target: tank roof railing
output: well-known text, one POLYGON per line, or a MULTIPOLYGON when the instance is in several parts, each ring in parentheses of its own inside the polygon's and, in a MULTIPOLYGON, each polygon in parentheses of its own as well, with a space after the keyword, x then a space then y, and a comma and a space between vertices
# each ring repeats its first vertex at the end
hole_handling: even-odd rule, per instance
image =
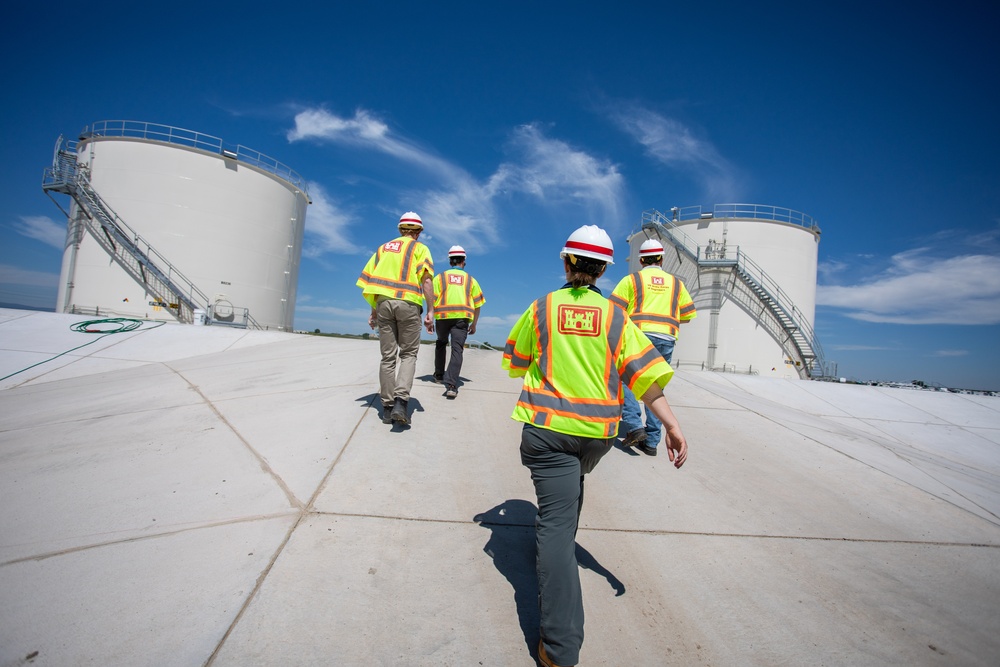
POLYGON ((309 198, 305 179, 289 167, 268 156, 240 144, 233 145, 217 137, 186 129, 139 121, 115 120, 97 121, 84 129, 78 138, 82 141, 95 137, 118 137, 142 139, 189 147, 223 156, 228 159, 234 159, 273 174, 295 186, 309 198))
POLYGON ((739 219, 768 220, 782 222, 801 226, 820 235, 821 231, 817 220, 804 213, 787 208, 768 205, 735 203, 715 205, 711 211, 707 211, 701 206, 674 207, 670 209, 670 216, 674 222, 701 219, 739 219))

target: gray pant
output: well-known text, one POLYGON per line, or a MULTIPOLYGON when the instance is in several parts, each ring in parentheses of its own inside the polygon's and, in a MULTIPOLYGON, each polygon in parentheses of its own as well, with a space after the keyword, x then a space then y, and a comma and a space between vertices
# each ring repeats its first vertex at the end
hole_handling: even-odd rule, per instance
POLYGON ((463 361, 464 346, 468 333, 469 319, 438 319, 435 324, 437 335, 435 350, 435 364, 434 375, 442 378, 445 385, 457 387, 463 361), (445 363, 448 345, 450 336, 451 359, 445 370, 445 363))
POLYGON ((377 303, 376 316, 379 333, 381 360, 379 376, 381 400, 384 406, 393 404, 395 399, 399 398, 405 401, 409 399, 415 373, 416 359, 420 344, 421 312, 420 306, 403 300, 383 299, 377 303), (397 373, 397 351, 399 360, 399 367, 397 373))
POLYGON ((548 658, 560 665, 577 665, 584 636, 584 611, 577 559, 575 538, 584 496, 584 475, 590 472, 611 448, 615 439, 594 439, 567 435, 529 425, 523 427, 520 451, 522 463, 530 469, 538 501, 538 513, 536 519, 536 565, 538 580, 541 635, 548 658))

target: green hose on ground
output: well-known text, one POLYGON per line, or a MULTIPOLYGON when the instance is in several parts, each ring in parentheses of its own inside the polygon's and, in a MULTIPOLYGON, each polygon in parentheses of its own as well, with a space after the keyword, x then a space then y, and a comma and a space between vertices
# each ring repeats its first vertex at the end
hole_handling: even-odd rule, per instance
MULTIPOLYGON (((92 320, 75 323, 70 326, 71 330, 78 333, 101 334, 99 337, 47 359, 0 378, 0 382, 4 380, 65 355, 100 340, 106 335, 128 332, 138 329, 146 321, 129 318, 105 318, 107 319, 92 320)), ((157 322, 153 328, 161 326, 166 322, 157 322)))

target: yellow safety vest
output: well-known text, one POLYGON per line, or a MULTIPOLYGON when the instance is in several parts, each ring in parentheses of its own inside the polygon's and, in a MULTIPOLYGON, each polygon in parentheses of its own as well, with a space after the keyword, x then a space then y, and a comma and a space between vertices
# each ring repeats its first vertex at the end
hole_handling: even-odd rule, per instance
POLYGON ((678 338, 679 324, 693 319, 697 315, 693 300, 680 279, 658 267, 654 266, 644 268, 623 278, 612 293, 610 301, 624 310, 635 324, 644 332, 665 334, 678 338))
POLYGON ((461 268, 451 268, 436 276, 433 283, 435 296, 434 313, 435 319, 474 319, 475 311, 485 303, 485 298, 477 281, 461 268))
POLYGON ((418 305, 422 304, 424 297, 422 292, 421 279, 425 273, 433 275, 433 261, 429 250, 425 245, 409 237, 401 236, 384 244, 372 255, 356 283, 363 291, 363 296, 374 309, 378 296, 400 299, 418 305))
POLYGON ((623 312, 598 293, 587 289, 566 288, 555 291, 533 303, 513 327, 506 343, 502 364, 512 377, 525 377, 522 389, 511 419, 570 435, 598 438, 616 437, 621 414, 623 382, 638 396, 643 396, 653 383, 664 387, 673 375, 671 367, 623 312))

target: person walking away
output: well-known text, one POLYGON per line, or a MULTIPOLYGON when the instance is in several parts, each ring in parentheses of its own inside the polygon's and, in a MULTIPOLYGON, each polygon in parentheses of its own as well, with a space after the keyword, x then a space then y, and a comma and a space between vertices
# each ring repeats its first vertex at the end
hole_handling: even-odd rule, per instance
POLYGON ((462 246, 454 245, 449 250, 450 268, 434 277, 433 286, 435 299, 434 308, 436 335, 434 378, 436 382, 444 383, 446 387, 445 396, 453 400, 457 395, 457 386, 463 362, 464 347, 467 336, 475 334, 481 308, 485 303, 485 298, 477 281, 465 271, 467 254, 462 246), (450 336, 451 357, 446 370, 445 365, 450 336))
POLYGON ((539 590, 540 625, 539 660, 543 665, 571 666, 577 664, 584 637, 584 612, 575 543, 583 501, 584 478, 613 446, 621 417, 622 385, 628 385, 660 419, 665 427, 668 455, 677 469, 687 460, 688 446, 662 390, 674 371, 620 308, 611 304, 594 284, 613 260, 613 244, 605 231, 589 224, 572 232, 561 253, 567 284, 532 303, 510 331, 501 365, 513 377, 525 378, 511 418, 523 423, 520 450, 522 464, 529 468, 537 496, 536 537, 536 562, 539 590))
POLYGON ((397 422, 404 425, 409 423, 408 404, 413 381, 420 338, 422 304, 426 303, 427 311, 423 321, 428 331, 432 332, 433 277, 434 273, 432 256, 428 248, 417 240, 424 228, 419 214, 411 211, 403 214, 398 223, 399 236, 383 244, 369 259, 356 283, 361 288, 364 297, 371 307, 369 326, 373 329, 378 328, 381 356, 379 373, 380 397, 383 408, 382 418, 384 423, 397 422))
MULTIPOLYGON (((623 278, 613 290, 610 301, 624 310, 669 364, 672 360, 672 354, 680 325, 696 317, 697 313, 692 299, 682 281, 662 268, 664 251, 662 243, 650 238, 640 246, 639 257, 642 269, 623 278)), ((623 445, 633 446, 648 455, 655 456, 661 436, 661 422, 647 407, 644 427, 641 408, 634 394, 625 388, 622 426, 625 434, 623 445)))

